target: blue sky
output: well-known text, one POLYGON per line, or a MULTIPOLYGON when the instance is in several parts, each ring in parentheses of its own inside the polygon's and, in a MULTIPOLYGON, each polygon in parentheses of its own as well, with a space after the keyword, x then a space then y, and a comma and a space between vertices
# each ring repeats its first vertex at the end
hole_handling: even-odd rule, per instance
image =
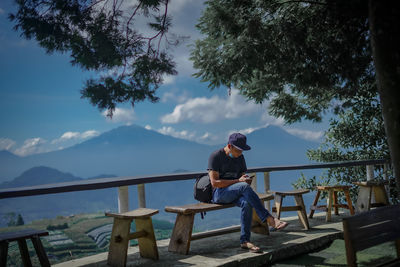
POLYGON ((112 121, 105 116, 105 111, 100 111, 86 100, 80 98, 80 91, 86 79, 93 77, 98 73, 84 71, 71 65, 68 54, 47 54, 32 40, 26 40, 20 37, 20 33, 14 31, 7 17, 8 13, 15 9, 11 0, 0 2, 0 150, 8 150, 21 156, 61 149, 89 139, 111 129, 124 125, 136 124, 162 133, 207 144, 223 144, 231 132, 236 131, 246 133, 271 124, 280 126, 288 132, 308 140, 321 141, 322 135, 328 126, 328 122, 318 123, 305 122, 292 125, 284 125, 283 121, 267 115, 268 104, 258 105, 248 101, 233 89, 229 97, 227 87, 210 91, 206 84, 191 76, 195 72, 189 59, 190 44, 200 36, 195 26, 203 8, 202 0, 172 0, 168 9, 173 18, 173 27, 171 32, 191 37, 185 43, 173 50, 179 75, 167 78, 156 94, 161 98, 158 103, 143 102, 136 104, 134 109, 128 104, 118 106, 112 121))

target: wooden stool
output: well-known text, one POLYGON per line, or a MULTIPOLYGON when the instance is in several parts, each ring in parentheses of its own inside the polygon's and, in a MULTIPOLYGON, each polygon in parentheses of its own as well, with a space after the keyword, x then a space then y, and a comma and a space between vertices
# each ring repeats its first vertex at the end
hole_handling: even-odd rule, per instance
POLYGON ((153 259, 157 261, 159 257, 152 223, 151 216, 158 213, 158 210, 154 209, 140 208, 135 210, 123 213, 105 213, 106 216, 114 217, 114 221, 111 236, 107 264, 113 266, 125 266, 127 259, 127 252, 129 244, 129 240, 134 239, 138 239, 139 252, 141 257, 153 259), (136 232, 130 234, 130 228, 132 220, 135 220, 136 232))
POLYGON ((307 189, 297 189, 299 190, 285 191, 272 191, 275 195, 275 207, 271 208, 273 212, 276 212, 278 220, 279 218, 280 220, 281 212, 286 211, 297 211, 300 220, 306 230, 309 230, 309 223, 307 217, 307 215, 302 195, 309 192, 309 190, 307 189), (294 206, 282 206, 283 200, 286 196, 294 196, 295 201, 296 205, 294 206))
POLYGON ((370 210, 373 207, 379 207, 389 205, 389 201, 385 187, 385 186, 389 182, 385 181, 368 181, 364 182, 355 182, 352 184, 358 185, 359 189, 356 206, 356 212, 362 212, 370 210), (375 202, 372 204, 372 192, 375 198, 375 202))
POLYGON ((42 266, 51 267, 46 253, 40 239, 40 236, 47 236, 48 232, 43 230, 25 229, 17 232, 6 232, 0 234, 0 266, 7 266, 8 244, 13 241, 17 241, 19 248, 22 260, 24 266, 32 266, 26 242, 26 239, 30 238, 34 247, 41 265, 42 266))
POLYGON ((354 215, 354 211, 352 203, 349 192, 351 186, 341 185, 336 185, 334 186, 316 186, 317 193, 313 203, 310 208, 311 212, 310 213, 309 218, 312 218, 315 210, 321 210, 326 211, 326 220, 327 222, 331 221, 331 212, 333 206, 336 214, 334 215, 339 215, 338 207, 343 208, 349 209, 351 215, 354 215), (319 198, 321 191, 328 191, 327 205, 319 205, 317 206, 319 198), (346 198, 347 204, 338 204, 337 191, 343 191, 346 198))

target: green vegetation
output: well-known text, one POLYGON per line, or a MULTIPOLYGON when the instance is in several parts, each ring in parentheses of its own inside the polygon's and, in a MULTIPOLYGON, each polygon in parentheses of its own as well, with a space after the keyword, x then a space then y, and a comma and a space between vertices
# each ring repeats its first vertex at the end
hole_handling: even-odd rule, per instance
MULTIPOLYGON (((334 141, 336 146, 332 149, 346 150, 354 148, 362 153, 347 153, 346 159, 364 159, 370 156, 380 156, 379 147, 383 149, 381 157, 388 158, 390 149, 390 155, 396 177, 397 194, 400 194, 400 129, 397 124, 400 113, 400 98, 396 96, 400 81, 398 71, 400 64, 394 55, 400 56, 399 41, 400 28, 394 26, 397 20, 400 7, 399 1, 363 1, 357 0, 335 1, 285 1, 281 0, 261 1, 240 1, 210 0, 197 26, 204 37, 196 42, 192 55, 194 67, 198 69, 196 76, 209 83, 211 90, 220 86, 237 87, 243 95, 257 103, 269 101, 269 111, 271 115, 282 118, 288 123, 300 122, 304 119, 319 122, 327 111, 339 115, 340 122, 332 121, 332 127, 328 133, 328 142, 334 141), (363 144, 352 142, 367 139, 363 144), (374 143, 371 150, 366 146, 370 143, 374 143), (338 132, 340 136, 331 136, 338 132), (376 150, 376 154, 367 153, 376 150)), ((329 157, 313 153, 312 158, 322 161, 330 161, 337 157, 329 157)))
POLYGON ((12 212, 4 214, 2 219, 6 221, 7 226, 17 226, 24 225, 24 221, 21 214, 16 215, 16 213, 12 212))
POLYGON ((66 223, 62 224, 56 225, 48 225, 46 229, 50 231, 53 230, 60 230, 68 228, 68 224, 66 223))
MULTIPOLYGON (((83 257, 108 251, 108 242, 110 232, 105 232, 106 238, 106 242, 104 246, 99 247, 93 239, 87 235, 91 231, 106 225, 112 224, 113 219, 102 214, 81 214, 72 216, 58 216, 53 219, 46 219, 34 221, 27 225, 9 227, 0 229, 0 232, 9 231, 17 231, 26 228, 31 228, 45 230, 49 230, 49 236, 41 238, 43 244, 48 255, 51 264, 55 264, 61 262, 83 257), (48 227, 54 228, 50 231, 48 227)), ((173 228, 173 224, 169 222, 153 219, 153 224, 157 240, 165 239, 170 237, 173 228)), ((18 246, 16 242, 11 242, 9 248, 7 266, 22 266, 19 250, 18 246)), ((33 266, 40 266, 39 262, 32 244, 29 239, 27 243, 33 266)), ((136 240, 132 240, 131 245, 137 244, 136 240)), ((135 227, 133 223, 131 231, 135 231, 135 227)))

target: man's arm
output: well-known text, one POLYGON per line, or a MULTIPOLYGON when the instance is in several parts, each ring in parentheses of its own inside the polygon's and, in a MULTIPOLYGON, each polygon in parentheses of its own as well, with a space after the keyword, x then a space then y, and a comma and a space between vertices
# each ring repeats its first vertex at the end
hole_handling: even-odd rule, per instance
POLYGON ((246 182, 249 180, 248 176, 244 174, 238 179, 230 180, 224 179, 220 179, 219 177, 219 173, 216 171, 210 170, 209 173, 210 180, 213 187, 216 188, 223 188, 239 182, 246 182))

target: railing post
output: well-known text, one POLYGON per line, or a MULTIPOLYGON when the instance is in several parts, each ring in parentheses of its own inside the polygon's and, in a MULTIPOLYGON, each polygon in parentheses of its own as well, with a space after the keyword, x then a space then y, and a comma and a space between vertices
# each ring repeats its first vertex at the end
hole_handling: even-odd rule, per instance
POLYGON ((372 165, 367 165, 366 167, 367 177, 367 181, 375 180, 374 179, 374 166, 372 165))
POLYGON ((122 187, 118 187, 118 212, 121 213, 129 211, 129 197, 128 186, 120 186, 122 187))
POLYGON ((138 198, 139 204, 139 208, 146 208, 146 204, 145 191, 145 185, 143 184, 139 184, 138 186, 137 184, 138 198))
POLYGON ((253 176, 254 174, 254 178, 252 179, 252 183, 250 185, 255 192, 257 192, 257 178, 256 173, 250 173, 249 176, 253 176))
POLYGON ((388 182, 389 183, 385 185, 385 189, 388 197, 390 200, 390 186, 389 181, 388 170, 390 167, 391 166, 387 163, 386 162, 383 166, 383 176, 384 180, 388 182))
MULTIPOLYGON (((264 172, 264 189, 265 193, 268 193, 270 190, 270 173, 268 172, 264 172)), ((267 211, 271 211, 271 205, 270 201, 267 201, 266 204, 266 208, 269 210, 267 211)))
MULTIPOLYGON (((374 180, 374 166, 372 165, 367 165, 366 167, 367 177, 367 181, 371 181, 374 180)), ((376 202, 375 198, 375 194, 374 190, 372 190, 371 195, 371 201, 372 203, 376 202)))

